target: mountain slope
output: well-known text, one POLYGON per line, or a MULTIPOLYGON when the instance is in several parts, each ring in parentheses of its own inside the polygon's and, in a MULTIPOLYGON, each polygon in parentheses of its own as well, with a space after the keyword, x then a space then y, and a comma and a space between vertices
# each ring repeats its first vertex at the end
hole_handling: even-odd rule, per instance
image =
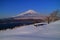
POLYGON ((44 16, 43 16, 37 12, 33 10, 29 10, 27 11, 22 13, 16 16, 15 19, 44 19, 46 17, 44 16))

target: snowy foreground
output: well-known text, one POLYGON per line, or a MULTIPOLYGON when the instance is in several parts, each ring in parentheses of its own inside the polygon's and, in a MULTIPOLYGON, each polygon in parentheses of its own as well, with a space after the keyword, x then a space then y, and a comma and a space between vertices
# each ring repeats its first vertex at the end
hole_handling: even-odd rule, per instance
POLYGON ((8 29, 5 31, 0 31, 0 40, 60 40, 60 19, 59 21, 53 22, 49 24, 42 26, 40 26, 36 28, 34 25, 30 25, 17 28, 13 29, 12 30, 8 29))

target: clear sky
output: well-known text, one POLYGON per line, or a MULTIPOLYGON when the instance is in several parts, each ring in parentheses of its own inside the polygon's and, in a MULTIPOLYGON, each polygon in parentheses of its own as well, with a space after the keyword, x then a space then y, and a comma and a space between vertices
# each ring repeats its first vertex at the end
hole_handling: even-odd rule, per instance
POLYGON ((60 0, 0 0, 0 18, 4 18, 14 16, 20 14, 22 12, 32 9, 32 10, 36 10, 36 11, 41 13, 45 15, 46 15, 57 9, 60 9, 60 0))

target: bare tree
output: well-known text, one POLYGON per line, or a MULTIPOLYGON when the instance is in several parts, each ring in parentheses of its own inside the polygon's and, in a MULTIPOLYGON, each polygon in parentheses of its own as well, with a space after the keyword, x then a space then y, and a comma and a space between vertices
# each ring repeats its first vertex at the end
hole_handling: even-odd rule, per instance
POLYGON ((54 21, 58 19, 58 15, 57 17, 59 11, 57 10, 55 11, 53 11, 50 15, 51 21, 54 21))

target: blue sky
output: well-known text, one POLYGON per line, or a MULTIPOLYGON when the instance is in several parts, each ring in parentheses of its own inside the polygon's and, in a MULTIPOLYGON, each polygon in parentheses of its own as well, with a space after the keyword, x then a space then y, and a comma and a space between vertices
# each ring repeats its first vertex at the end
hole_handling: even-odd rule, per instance
POLYGON ((0 0, 0 18, 4 18, 14 16, 20 14, 20 13, 31 9, 41 13, 42 14, 46 15, 51 13, 53 11, 57 9, 60 9, 60 0, 0 0))

